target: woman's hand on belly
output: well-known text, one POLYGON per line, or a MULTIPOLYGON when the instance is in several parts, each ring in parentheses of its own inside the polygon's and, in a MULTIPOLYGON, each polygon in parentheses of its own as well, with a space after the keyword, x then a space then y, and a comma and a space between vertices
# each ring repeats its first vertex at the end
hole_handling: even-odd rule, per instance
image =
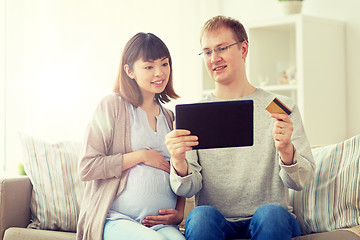
POLYGON ((159 224, 170 225, 176 225, 180 223, 183 219, 184 216, 183 213, 175 209, 160 209, 159 211, 159 215, 155 216, 147 216, 142 222, 143 225, 149 227, 151 227, 159 224))
POLYGON ((143 160, 143 164, 156 168, 160 169, 169 173, 170 173, 170 164, 164 157, 160 152, 150 149, 152 150, 140 150, 144 152, 143 160))

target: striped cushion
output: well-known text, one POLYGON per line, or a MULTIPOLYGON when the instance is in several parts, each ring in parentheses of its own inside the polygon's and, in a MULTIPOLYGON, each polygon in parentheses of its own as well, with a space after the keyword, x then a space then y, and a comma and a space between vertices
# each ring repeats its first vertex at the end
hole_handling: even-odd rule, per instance
POLYGON ((33 187, 31 202, 32 221, 28 227, 32 228, 54 230, 70 231, 74 232, 76 229, 79 211, 79 207, 85 185, 79 180, 77 172, 77 167, 80 145, 80 143, 74 142, 62 142, 53 144, 45 143, 28 136, 22 135, 21 137, 25 150, 26 156, 24 160, 24 165, 25 171, 32 183, 33 187))
POLYGON ((338 144, 313 149, 313 155, 316 162, 316 168, 314 178, 310 186, 299 192, 293 192, 293 203, 294 211, 302 228, 303 233, 322 232, 347 227, 351 227, 360 224, 360 198, 359 194, 360 190, 360 135, 358 135, 338 144))

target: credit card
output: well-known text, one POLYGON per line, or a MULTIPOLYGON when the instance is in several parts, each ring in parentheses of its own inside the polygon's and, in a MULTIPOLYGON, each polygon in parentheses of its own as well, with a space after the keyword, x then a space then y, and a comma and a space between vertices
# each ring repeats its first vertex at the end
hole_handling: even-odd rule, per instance
POLYGON ((289 115, 291 114, 292 110, 291 110, 282 102, 277 98, 275 98, 266 108, 267 111, 271 113, 285 113, 289 115))

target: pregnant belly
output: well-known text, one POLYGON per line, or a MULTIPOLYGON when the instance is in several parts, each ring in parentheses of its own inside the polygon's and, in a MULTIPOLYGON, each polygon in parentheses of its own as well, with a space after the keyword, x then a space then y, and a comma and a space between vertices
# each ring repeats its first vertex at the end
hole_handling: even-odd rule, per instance
POLYGON ((128 216, 138 221, 142 221, 147 216, 154 215, 158 215, 158 211, 161 209, 174 209, 176 206, 176 202, 177 198, 171 189, 169 179, 169 174, 162 170, 141 164, 132 168, 128 178, 126 187, 118 198, 112 203, 111 210, 115 211, 128 216))

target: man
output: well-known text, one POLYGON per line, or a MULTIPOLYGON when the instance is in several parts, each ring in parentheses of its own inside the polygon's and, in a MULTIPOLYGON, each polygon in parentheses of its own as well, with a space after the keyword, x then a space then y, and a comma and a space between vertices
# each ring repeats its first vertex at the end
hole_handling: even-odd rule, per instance
POLYGON ((181 196, 190 197, 196 194, 195 199, 196 207, 189 215, 186 221, 185 239, 201 240, 246 238, 257 239, 274 239, 285 240, 302 234, 299 225, 291 212, 288 189, 302 190, 312 179, 314 170, 314 162, 298 108, 289 97, 279 96, 255 87, 250 84, 247 78, 245 68, 245 62, 248 52, 248 40, 246 32, 242 24, 233 18, 218 16, 207 21, 202 29, 200 38, 205 64, 209 74, 215 82, 215 89, 213 93, 206 97, 204 101, 245 100, 254 100, 254 145, 250 147, 208 149, 189 151, 202 140, 191 134, 188 130, 176 129, 167 135, 166 144, 170 152, 172 167, 170 177, 171 185, 175 193, 181 196), (283 114, 270 114, 264 109, 276 96, 292 110, 291 115, 283 114))

